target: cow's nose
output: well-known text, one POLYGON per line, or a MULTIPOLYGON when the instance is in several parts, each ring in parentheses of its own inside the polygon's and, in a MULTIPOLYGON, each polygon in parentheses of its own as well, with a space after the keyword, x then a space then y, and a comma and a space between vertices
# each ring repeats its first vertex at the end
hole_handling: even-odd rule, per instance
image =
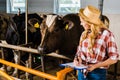
POLYGON ((46 54, 48 49, 48 47, 46 46, 38 46, 38 50, 40 54, 46 54))
POLYGON ((38 47, 38 51, 41 55, 43 52, 43 48, 39 46, 38 47))

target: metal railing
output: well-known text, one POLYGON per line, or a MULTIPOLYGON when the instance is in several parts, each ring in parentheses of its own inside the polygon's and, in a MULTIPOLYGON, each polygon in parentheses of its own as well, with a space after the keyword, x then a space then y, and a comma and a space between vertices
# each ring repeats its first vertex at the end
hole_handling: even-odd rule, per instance
MULTIPOLYGON (((64 80, 65 75, 69 72, 73 70, 70 68, 66 68, 62 70, 59 72, 57 72, 57 77, 55 76, 49 75, 51 74, 47 74, 43 72, 42 72, 32 69, 21 66, 13 63, 11 63, 7 61, 0 59, 0 63, 2 63, 2 64, 10 66, 24 71, 35 75, 38 76, 40 76, 47 79, 54 80, 64 80)), ((0 43, 0 47, 3 47, 13 49, 20 51, 20 50, 23 51, 32 53, 37 54, 39 54, 38 50, 36 49, 24 47, 17 46, 13 45, 0 43)), ((43 54, 45 55, 41 54, 40 53, 41 57, 44 56, 49 56, 56 57, 64 59, 71 60, 69 58, 62 55, 61 55, 54 53, 51 53, 47 54, 43 54)))
MULTIPOLYGON (((39 53, 37 49, 30 48, 17 46, 13 45, 0 43, 0 47, 3 47, 12 49, 19 50, 32 53, 37 54, 39 54, 39 53)), ((59 54, 57 54, 53 52, 54 53, 45 54, 41 54, 40 55, 44 56, 48 56, 60 58, 70 60, 70 58, 64 56, 59 54)))
POLYGON ((8 80, 15 80, 13 78, 4 72, 5 71, 0 70, 0 75, 4 77, 8 80))
MULTIPOLYGON (((41 77, 51 80, 64 80, 66 74, 72 71, 74 69, 70 68, 66 68, 62 70, 57 72, 57 76, 54 76, 40 71, 28 68, 25 67, 20 65, 15 64, 11 62, 6 61, 2 59, 0 59, 0 63, 1 63, 5 65, 9 66, 20 69, 21 70, 35 75, 41 77)), ((15 80, 6 74, 2 72, 2 74, 0 71, 0 75, 1 74, 9 80, 15 80), (4 76, 4 74, 5 74, 5 75, 4 76)))

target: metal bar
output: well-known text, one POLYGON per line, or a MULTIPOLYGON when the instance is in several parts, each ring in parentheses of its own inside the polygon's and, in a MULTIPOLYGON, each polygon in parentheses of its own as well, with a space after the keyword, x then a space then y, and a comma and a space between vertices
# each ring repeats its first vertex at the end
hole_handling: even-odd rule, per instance
POLYGON ((25 19, 25 24, 26 30, 25 28, 26 32, 26 35, 25 33, 26 39, 25 37, 26 41, 25 39, 27 45, 28 41, 28 35, 27 37, 28 33, 27 29, 28 17, 28 0, 24 0, 26 1, 26 5, 25 9, 26 7, 25 19))
POLYGON ((23 66, 18 65, 7 61, 0 59, 0 63, 7 65, 12 67, 17 68, 21 70, 35 75, 41 77, 52 80, 58 80, 57 77, 46 73, 35 70, 28 68, 27 68, 23 66))
POLYGON ((28 48, 24 47, 17 46, 8 44, 4 44, 0 43, 0 46, 3 47, 9 48, 13 49, 20 50, 27 52, 35 53, 38 54, 38 53, 37 49, 28 48))
POLYGON ((66 74, 72 71, 74 69, 72 68, 66 68, 58 72, 57 73, 57 79, 60 80, 65 80, 65 78, 66 74))
POLYGON ((103 10, 103 1, 105 0, 99 0, 98 5, 98 7, 101 12, 100 18, 102 18, 103 10))
POLYGON ((7 79, 8 80, 15 80, 13 78, 1 70, 0 71, 0 75, 1 75, 7 79))
MULTIPOLYGON (((33 61, 33 57, 31 52, 29 55, 28 64, 29 65, 28 68, 32 68, 33 64, 32 66, 33 61)), ((33 75, 31 74, 29 74, 29 79, 32 80, 33 80, 33 75)))
MULTIPOLYGON (((0 46, 3 47, 9 48, 13 49, 20 50, 27 52, 36 53, 34 54, 39 54, 39 53, 37 49, 29 48, 17 46, 8 44, 4 44, 0 43, 0 46)), ((44 54, 40 54, 40 55, 44 56, 48 56, 60 58, 64 59, 71 60, 71 59, 67 57, 53 52, 54 53, 44 54)))
MULTIPOLYGON (((20 69, 21 70, 35 75, 41 77, 51 80, 64 80, 65 77, 67 73, 71 72, 71 71, 75 69, 72 68, 66 68, 57 72, 57 76, 52 76, 54 75, 49 74, 36 70, 29 68, 27 68, 23 66, 15 64, 11 62, 6 61, 2 59, 0 59, 0 63, 4 64, 8 66, 9 66, 20 69)), ((3 75, 5 74, 0 72, 2 75, 6 76, 8 75, 3 75)), ((14 80, 12 78, 10 79, 7 80, 14 80)), ((9 78, 9 76, 7 77, 9 78)))
MULTIPOLYGON (((4 51, 3 50, 5 49, 1 48, 1 51, 2 59, 5 59, 4 51)), ((2 66, 5 71, 6 73, 7 71, 7 69, 6 65, 2 65, 2 66)))

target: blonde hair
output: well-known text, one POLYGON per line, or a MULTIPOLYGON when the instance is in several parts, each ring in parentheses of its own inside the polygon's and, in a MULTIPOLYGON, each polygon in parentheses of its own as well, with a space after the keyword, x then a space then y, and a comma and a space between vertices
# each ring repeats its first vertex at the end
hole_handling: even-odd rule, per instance
POLYGON ((87 21, 86 21, 89 26, 90 24, 90 28, 91 32, 89 34, 89 38, 88 35, 89 30, 85 30, 83 33, 81 38, 80 39, 80 45, 81 45, 83 40, 84 40, 88 37, 90 45, 88 45, 88 52, 91 54, 93 54, 93 50, 92 49, 94 45, 95 41, 95 39, 101 31, 101 29, 108 29, 108 27, 101 21, 99 25, 94 24, 87 21))

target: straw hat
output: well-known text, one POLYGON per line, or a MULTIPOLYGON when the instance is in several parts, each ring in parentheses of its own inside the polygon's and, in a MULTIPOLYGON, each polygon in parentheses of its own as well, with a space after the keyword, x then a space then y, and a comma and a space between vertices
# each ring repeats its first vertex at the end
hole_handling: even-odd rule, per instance
POLYGON ((81 17, 85 20, 94 24, 100 24, 101 21, 99 17, 100 17, 100 13, 102 12, 98 11, 100 10, 96 8, 93 6, 89 5, 84 9, 80 9, 79 13, 80 12, 79 14, 80 16, 81 17))

